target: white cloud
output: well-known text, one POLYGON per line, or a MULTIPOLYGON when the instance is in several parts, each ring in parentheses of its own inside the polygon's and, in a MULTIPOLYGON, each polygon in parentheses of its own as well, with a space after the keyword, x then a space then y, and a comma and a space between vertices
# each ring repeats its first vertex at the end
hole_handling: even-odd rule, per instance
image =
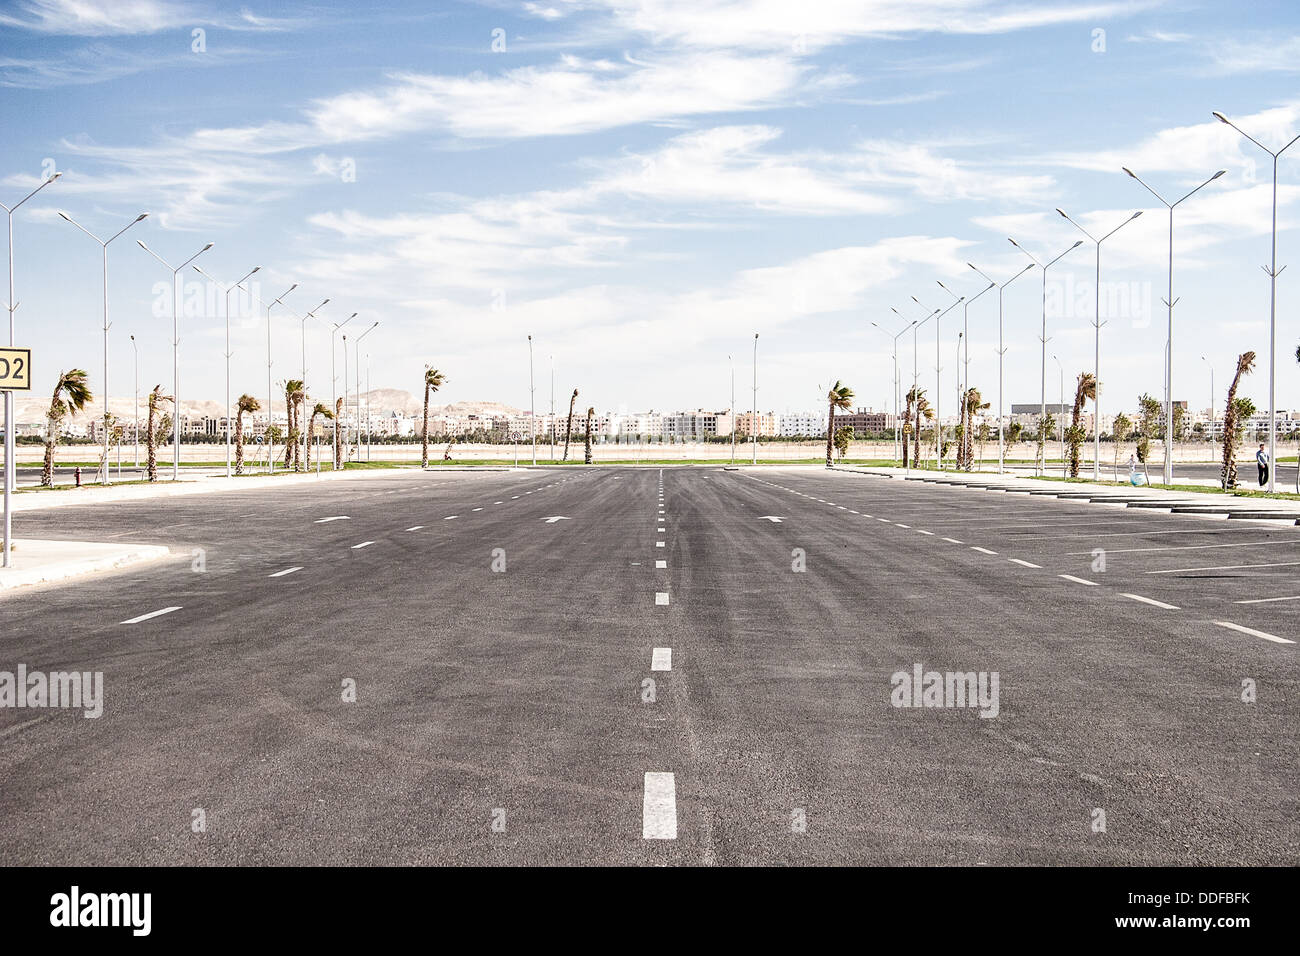
POLYGON ((147 34, 178 26, 192 25, 198 16, 190 6, 168 0, 114 0, 106 3, 93 0, 23 0, 18 5, 23 15, 0 14, 0 25, 15 27, 51 34, 86 36, 147 34))

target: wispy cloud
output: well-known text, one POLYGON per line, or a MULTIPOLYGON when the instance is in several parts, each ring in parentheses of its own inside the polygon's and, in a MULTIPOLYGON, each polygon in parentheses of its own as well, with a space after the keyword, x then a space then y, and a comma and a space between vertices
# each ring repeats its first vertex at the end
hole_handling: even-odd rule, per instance
POLYGON ((170 0, 115 0, 105 3, 98 3, 91 0, 19 0, 17 14, 0 13, 0 26, 14 27, 43 33, 76 36, 95 36, 148 34, 183 25, 192 25, 200 15, 191 5, 170 0))

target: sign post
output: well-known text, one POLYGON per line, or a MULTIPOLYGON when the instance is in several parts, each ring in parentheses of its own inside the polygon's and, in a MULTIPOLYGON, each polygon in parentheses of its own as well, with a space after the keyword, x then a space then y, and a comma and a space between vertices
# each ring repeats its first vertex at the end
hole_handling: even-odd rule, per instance
MULTIPOLYGON (((3 506, 3 560, 0 566, 9 567, 11 562, 11 497, 16 470, 13 460, 16 446, 14 435, 16 424, 12 395, 5 394, 6 411, 4 448, 6 452, 4 471, 3 506)), ((11 347, 0 347, 0 392, 31 391, 31 349, 11 347)))

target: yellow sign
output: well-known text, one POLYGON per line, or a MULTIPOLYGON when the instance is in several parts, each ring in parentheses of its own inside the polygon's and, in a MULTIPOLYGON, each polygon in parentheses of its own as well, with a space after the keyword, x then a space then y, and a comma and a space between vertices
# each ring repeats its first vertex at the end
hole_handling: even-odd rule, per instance
POLYGON ((31 390, 30 363, 31 349, 10 347, 0 347, 0 390, 31 390))

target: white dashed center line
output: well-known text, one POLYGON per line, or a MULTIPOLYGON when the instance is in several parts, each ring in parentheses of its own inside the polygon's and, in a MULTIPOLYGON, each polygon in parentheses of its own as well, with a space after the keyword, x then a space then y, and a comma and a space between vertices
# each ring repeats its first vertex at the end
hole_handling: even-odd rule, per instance
POLYGON ((672 648, 655 647, 652 653, 652 671, 671 671, 672 667, 672 648))
POLYGON ((1288 597, 1278 597, 1259 599, 1241 600, 1233 602, 1239 604, 1252 604, 1278 602, 1300 600, 1300 596, 1292 596, 1288 597))
POLYGON ((943 537, 942 540, 949 543, 958 544, 963 544, 964 542, 948 537, 943 537))
POLYGON ((425 526, 414 526, 405 530, 411 532, 420 530, 425 526))
POLYGON ((666 560, 656 560, 655 565, 657 569, 666 569, 667 565, 666 560))
POLYGON ((268 575, 268 577, 273 578, 283 577, 296 572, 302 570, 302 566, 294 566, 268 575))
POLYGON ((1098 586, 1098 582, 1093 581, 1066 574, 1059 574, 1058 577, 1077 583, 1089 586, 1098 586))
POLYGON ((1016 558, 1007 559, 1012 563, 1015 563, 1022 566, 1035 569, 1041 568, 1040 565, 1016 558))
POLYGON ((1139 595, 1125 592, 1121 592, 1124 597, 1153 606, 1168 610, 1179 610, 1179 607, 1139 595))
POLYGON ((367 547, 376 542, 372 541, 365 541, 356 545, 352 546, 352 550, 361 549, 367 547))
POLYGON ((657 541, 656 543, 656 547, 661 548, 665 547, 665 542, 663 541, 657 541))
POLYGON ((655 604, 658 606, 664 606, 669 605, 669 592, 656 592, 655 599, 655 604))
POLYGON ((1275 643, 1284 644, 1294 644, 1294 641, 1283 638, 1230 622, 1222 621, 1214 621, 1216 625, 1242 633, 1261 638, 1275 643))
POLYGON ((983 554, 990 555, 996 555, 998 552, 977 546, 971 546, 971 549, 983 554))
POLYGON ((914 529, 919 531, 917 532, 923 535, 932 536, 935 534, 930 531, 919 529, 914 529))
POLYGON ((134 624, 182 609, 180 606, 173 606, 152 612, 124 621, 119 624, 134 624))
POLYGON ((675 800, 675 781, 674 774, 670 772, 645 772, 644 777, 643 818, 643 839, 664 839, 675 840, 677 836, 677 820, 675 800))

